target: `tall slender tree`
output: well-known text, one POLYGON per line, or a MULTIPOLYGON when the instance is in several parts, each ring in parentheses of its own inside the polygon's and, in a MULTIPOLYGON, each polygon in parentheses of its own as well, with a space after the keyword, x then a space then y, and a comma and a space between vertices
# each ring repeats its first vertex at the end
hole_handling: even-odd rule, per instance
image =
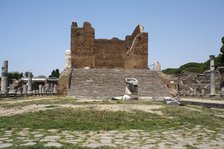
POLYGON ((222 37, 222 44, 223 44, 221 48, 220 49, 221 54, 222 52, 221 61, 221 66, 224 66, 224 37, 222 37))

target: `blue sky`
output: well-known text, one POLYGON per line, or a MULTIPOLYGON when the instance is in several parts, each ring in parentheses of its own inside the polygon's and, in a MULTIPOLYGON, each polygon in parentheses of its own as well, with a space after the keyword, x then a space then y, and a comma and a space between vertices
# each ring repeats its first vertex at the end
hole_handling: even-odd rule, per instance
POLYGON ((65 50, 70 48, 70 26, 72 21, 76 21, 80 27, 84 21, 89 21, 95 29, 95 34, 96 38, 108 38, 117 37, 123 40, 127 34, 131 34, 137 24, 141 24, 145 27, 145 31, 149 33, 149 65, 158 61, 161 63, 163 69, 170 67, 178 67, 183 64, 189 62, 203 62, 207 60, 211 54, 218 55, 221 44, 221 39, 224 34, 224 25, 223 12, 224 0, 0 0, 0 61, 1 65, 4 60, 9 60, 9 71, 18 71, 20 72, 31 71, 36 75, 49 75, 53 69, 59 68, 61 72, 64 67, 64 60, 65 50))

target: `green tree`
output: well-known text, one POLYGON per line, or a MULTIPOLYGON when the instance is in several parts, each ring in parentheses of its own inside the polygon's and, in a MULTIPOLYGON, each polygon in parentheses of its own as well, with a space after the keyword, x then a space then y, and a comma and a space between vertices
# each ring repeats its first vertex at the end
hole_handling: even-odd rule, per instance
POLYGON ((223 44, 221 48, 220 49, 221 55, 222 53, 221 58, 221 66, 224 66, 224 37, 222 37, 222 44, 223 44))
POLYGON ((174 74, 178 74, 178 69, 176 68, 168 68, 162 71, 162 72, 166 74, 171 74, 169 75, 174 74))
POLYGON ((60 74, 59 69, 56 69, 55 72, 55 77, 59 78, 60 74))
POLYGON ((201 63, 191 62, 186 64, 185 64, 181 66, 180 66, 179 70, 181 73, 184 72, 189 72, 202 73, 205 71, 204 67, 204 63, 201 63))
POLYGON ((57 70, 54 70, 50 73, 52 74, 48 76, 50 77, 54 77, 59 78, 60 74, 59 69, 55 69, 57 70))
POLYGON ((22 76, 23 78, 23 73, 21 73, 16 71, 14 72, 9 72, 8 74, 8 78, 11 79, 17 79, 17 80, 21 78, 22 76))
POLYGON ((28 73, 30 72, 25 72, 24 77, 27 78, 28 77, 28 73))

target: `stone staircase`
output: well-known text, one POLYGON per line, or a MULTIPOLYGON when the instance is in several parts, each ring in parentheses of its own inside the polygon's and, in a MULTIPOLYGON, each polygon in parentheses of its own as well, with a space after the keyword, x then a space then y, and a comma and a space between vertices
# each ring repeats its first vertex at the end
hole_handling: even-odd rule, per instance
POLYGON ((164 97, 171 96, 168 89, 164 83, 163 84, 159 76, 159 74, 155 71, 154 71, 146 69, 129 69, 125 71, 125 76, 128 77, 132 77, 137 79, 138 81, 138 94, 139 98, 157 97, 164 97))
POLYGON ((125 89, 126 85, 125 80, 126 77, 135 77, 138 81, 138 98, 142 98, 161 97, 170 96, 170 94, 167 88, 161 81, 157 72, 155 71, 151 71, 147 69, 130 69, 126 70, 122 69, 104 69, 106 68, 98 69, 83 69, 73 69, 71 77, 71 85, 69 91, 68 96, 72 96, 77 98, 94 99, 111 99, 112 97, 123 96, 125 93, 125 89))

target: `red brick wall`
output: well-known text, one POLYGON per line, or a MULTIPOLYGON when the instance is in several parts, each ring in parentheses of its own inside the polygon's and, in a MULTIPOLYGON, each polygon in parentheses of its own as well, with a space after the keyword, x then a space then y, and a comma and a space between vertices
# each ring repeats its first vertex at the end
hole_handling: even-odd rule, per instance
POLYGON ((73 22, 71 28, 71 59, 72 67, 75 68, 91 67, 92 68, 125 68, 146 69, 148 66, 148 33, 142 32, 142 34, 138 25, 130 36, 126 36, 126 40, 120 40, 116 38, 110 39, 95 39, 95 32, 93 27, 91 27, 91 24, 87 22, 84 22, 83 28, 79 28, 76 22, 73 22), (131 51, 129 51, 131 47, 134 41, 133 47, 131 51), (135 39, 136 35, 138 37, 135 39))
POLYGON ((108 40, 106 39, 95 39, 94 43, 95 53, 95 67, 98 68, 124 68, 124 56, 126 51, 125 50, 126 46, 125 41, 117 39, 108 40))

